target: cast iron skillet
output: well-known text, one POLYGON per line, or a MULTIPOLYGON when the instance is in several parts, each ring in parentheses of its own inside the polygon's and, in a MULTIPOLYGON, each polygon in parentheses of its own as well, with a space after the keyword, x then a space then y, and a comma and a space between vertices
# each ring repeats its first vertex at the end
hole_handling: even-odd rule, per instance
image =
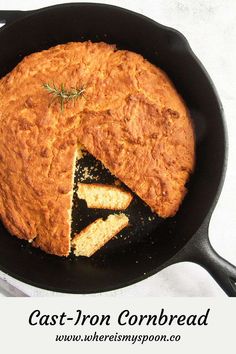
MULTIPOLYGON (((196 169, 188 185, 189 192, 176 216, 165 220, 157 217, 150 221, 151 212, 137 197, 128 211, 132 226, 89 259, 69 257, 68 259, 48 255, 11 236, 4 227, 0 224, 0 269, 14 277, 32 285, 60 292, 79 293, 90 293, 106 291, 126 286, 141 280, 172 264, 183 261, 189 261, 197 263, 208 270, 218 283, 229 296, 236 296, 236 268, 218 255, 210 245, 208 237, 208 227, 210 218, 221 189, 226 165, 227 140, 222 107, 210 78, 191 50, 186 40, 179 32, 159 24, 139 14, 120 8, 108 5, 84 3, 72 3, 27 12, 13 11, 0 11, 0 20, 7 24, 0 31, 0 77, 9 72, 24 56, 60 43, 89 40, 115 43, 120 48, 131 50, 141 54, 153 63, 164 69, 169 75, 184 98, 191 112, 196 134, 196 154, 197 158, 196 169)), ((98 216, 105 216, 109 212, 96 210, 92 212, 87 210, 85 205, 80 203, 74 213, 76 221, 73 229, 82 227, 92 221, 98 216)), ((112 181, 112 177, 104 171, 102 181, 112 181)), ((87 157, 83 163, 90 164, 93 157, 87 157)))

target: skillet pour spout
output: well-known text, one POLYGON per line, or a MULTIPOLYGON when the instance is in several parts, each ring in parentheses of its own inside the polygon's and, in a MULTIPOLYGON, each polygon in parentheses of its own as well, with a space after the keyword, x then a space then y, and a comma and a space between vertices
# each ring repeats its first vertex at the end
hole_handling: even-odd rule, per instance
MULTIPOLYGON (((73 3, 58 5, 31 11, 0 11, 0 23, 5 24, 0 30, 0 78, 10 72, 26 55, 63 43, 89 40, 93 42, 103 41, 115 45, 120 49, 125 49, 136 52, 166 72, 185 101, 190 112, 194 127, 196 139, 196 167, 188 186, 188 193, 175 217, 167 219, 157 219, 150 227, 142 226, 139 219, 135 219, 133 231, 127 230, 122 240, 113 240, 91 258, 67 258, 52 256, 32 248, 21 241, 11 236, 0 222, 0 270, 22 281, 38 287, 59 292, 83 294, 114 290, 140 281, 174 263, 182 261, 192 261, 207 269, 228 296, 236 296, 236 268, 218 255, 211 247, 208 236, 209 218, 219 197, 225 175, 227 151, 227 136, 222 106, 215 88, 206 70, 193 53, 185 37, 176 30, 162 25, 140 14, 115 6, 92 3, 73 3)), ((135 217, 146 210, 138 201, 127 211, 135 217)))

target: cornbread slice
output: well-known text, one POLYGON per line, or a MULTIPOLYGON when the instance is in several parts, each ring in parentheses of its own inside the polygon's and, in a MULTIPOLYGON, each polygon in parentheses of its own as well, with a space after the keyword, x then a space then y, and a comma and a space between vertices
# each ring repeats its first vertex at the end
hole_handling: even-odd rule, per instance
POLYGON ((119 232, 124 228, 128 226, 129 220, 125 214, 121 213, 121 214, 110 214, 106 220, 99 218, 89 225, 73 238, 72 242, 72 246, 74 249, 74 254, 77 256, 83 256, 90 257, 110 240, 119 232))
POLYGON ((77 194, 79 198, 85 200, 87 204, 88 208, 108 209, 115 210, 125 210, 129 205, 133 198, 133 196, 128 192, 118 187, 102 184, 92 184, 78 183, 78 189, 77 194))

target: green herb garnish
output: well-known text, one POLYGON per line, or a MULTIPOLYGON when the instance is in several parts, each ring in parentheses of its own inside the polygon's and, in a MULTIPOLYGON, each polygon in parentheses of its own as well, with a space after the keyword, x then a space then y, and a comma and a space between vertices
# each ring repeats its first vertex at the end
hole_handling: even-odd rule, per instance
POLYGON ((69 90, 66 89, 63 83, 59 89, 54 83, 52 86, 48 83, 44 83, 43 86, 43 88, 47 90, 47 92, 56 98, 58 98, 60 102, 61 107, 61 111, 65 110, 64 109, 64 103, 68 101, 72 100, 76 101, 80 96, 82 96, 85 91, 85 89, 84 87, 76 88, 72 88, 69 90))

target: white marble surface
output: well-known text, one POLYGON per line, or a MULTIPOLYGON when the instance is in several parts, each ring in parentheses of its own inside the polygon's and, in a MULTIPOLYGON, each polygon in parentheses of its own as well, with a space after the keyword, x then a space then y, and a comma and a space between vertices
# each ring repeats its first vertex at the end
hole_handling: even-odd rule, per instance
MULTIPOLYGON (((202 62, 208 71, 215 84, 223 104, 228 128, 229 142, 229 152, 228 167, 224 187, 210 224, 210 238, 213 246, 220 254, 236 265, 236 208, 235 204, 236 190, 236 117, 235 113, 236 85, 236 72, 235 68, 236 56, 236 48, 235 44, 236 34, 236 0, 230 0, 127 0, 111 1, 107 0, 104 2, 128 8, 146 15, 161 23, 178 29, 187 37, 193 50, 202 62)), ((190 263, 184 263, 172 266, 153 276, 135 285, 115 291, 102 294, 97 294, 92 296, 200 296, 225 296, 221 289, 201 267, 190 263)), ((8 1, 0 0, 0 9, 16 9, 25 10, 38 8, 59 3, 72 2, 68 1, 27 0, 21 1, 14 0, 8 1)), ((29 296, 58 296, 62 294, 42 290, 22 283, 0 272, 0 277, 16 287, 29 296)), ((0 287, 0 296, 16 296, 21 294, 14 292, 6 282, 1 282, 0 287)))

